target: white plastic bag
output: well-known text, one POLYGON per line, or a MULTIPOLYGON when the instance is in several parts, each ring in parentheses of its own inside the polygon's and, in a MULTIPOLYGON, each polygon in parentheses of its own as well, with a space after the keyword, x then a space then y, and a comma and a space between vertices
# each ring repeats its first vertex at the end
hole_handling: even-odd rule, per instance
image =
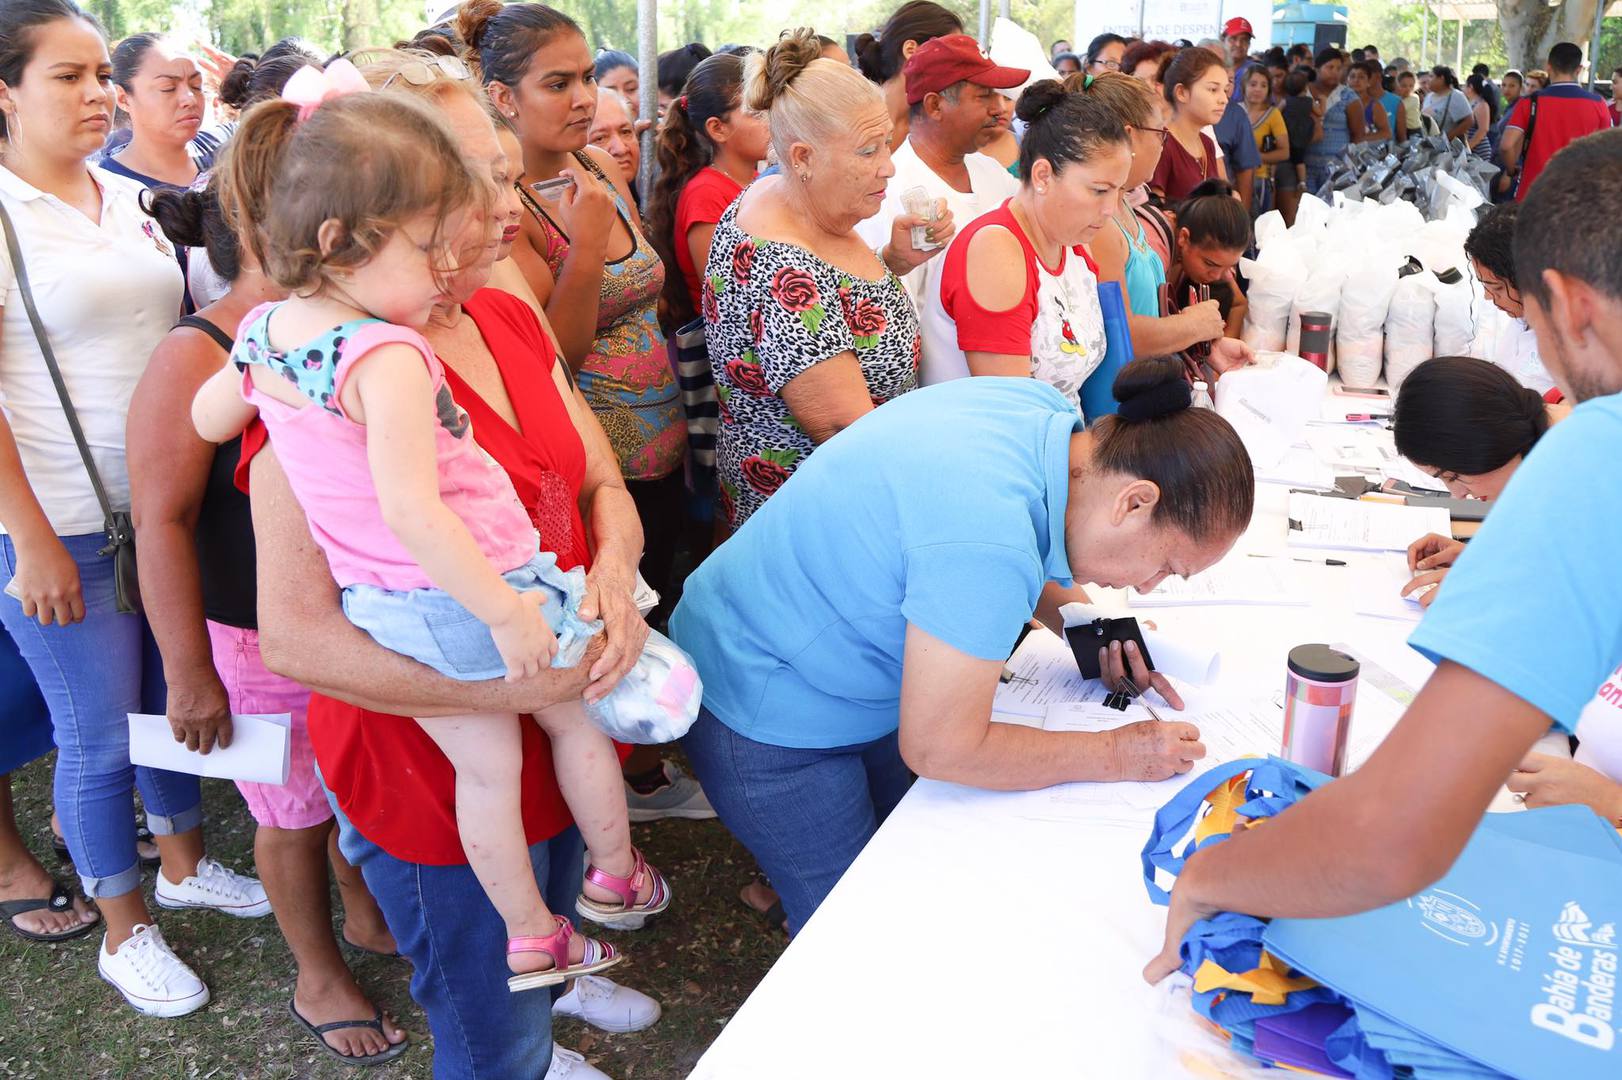
POLYGON ((1419 364, 1433 355, 1433 338, 1436 304, 1431 283, 1436 280, 1426 272, 1403 277, 1397 284, 1390 299, 1385 324, 1385 373, 1391 391, 1395 394, 1407 376, 1419 364))
POLYGON ((1433 356, 1451 356, 1472 355, 1470 351, 1475 335, 1472 291, 1468 278, 1450 284, 1440 283, 1435 295, 1436 309, 1433 330, 1433 356))
POLYGON ((1277 210, 1271 210, 1257 218, 1253 229, 1255 242, 1258 252, 1264 251, 1275 241, 1286 235, 1287 231, 1281 212, 1277 210))
POLYGON ((587 715, 594 725, 617 741, 642 745, 654 745, 673 741, 685 735, 695 720, 702 695, 702 682, 690 657, 666 636, 653 629, 650 633, 638 661, 605 698, 587 707, 587 715))
POLYGON ((1280 241, 1262 253, 1258 260, 1241 259, 1240 268, 1248 283, 1247 298, 1248 305, 1242 331, 1242 339, 1256 351, 1283 351, 1291 306, 1301 282, 1306 276, 1306 265, 1290 244, 1280 241))
POLYGON ((1336 360, 1341 378, 1347 385, 1363 387, 1375 385, 1381 373, 1384 357, 1384 327, 1391 298, 1398 282, 1398 271, 1404 259, 1394 248, 1387 247, 1376 251, 1350 271, 1342 291, 1339 321, 1336 327, 1336 360))
POLYGON ((1306 312, 1321 312, 1330 316, 1331 334, 1327 350, 1328 360, 1326 370, 1332 374, 1336 369, 1336 356, 1334 327, 1338 322, 1342 294, 1347 272, 1347 262, 1334 254, 1332 246, 1327 240, 1319 251, 1317 260, 1294 298, 1287 326, 1285 352, 1300 355, 1301 315, 1306 312))

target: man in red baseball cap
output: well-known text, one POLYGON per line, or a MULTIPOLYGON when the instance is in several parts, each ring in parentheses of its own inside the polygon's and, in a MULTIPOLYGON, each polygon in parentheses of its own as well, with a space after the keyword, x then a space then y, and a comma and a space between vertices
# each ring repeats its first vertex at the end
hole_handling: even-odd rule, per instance
MULTIPOLYGON (((879 213, 858 224, 857 233, 871 246, 878 247, 886 241, 896 218, 908 214, 906 195, 921 190, 934 207, 948 211, 950 222, 959 227, 995 208, 1018 191, 1018 182, 999 162, 977 150, 989 130, 995 128, 1002 110, 998 91, 1022 86, 1031 76, 1028 70, 998 66, 985 56, 971 36, 957 34, 935 38, 919 46, 903 68, 910 113, 907 138, 891 155, 895 170, 879 213)), ((901 279, 915 306, 920 306, 936 284, 942 259, 933 258, 901 279)), ((926 335, 922 358, 927 383, 934 348, 926 335)))
POLYGON ((962 82, 991 89, 1006 89, 1020 86, 1030 78, 1030 70, 998 66, 983 53, 975 39, 965 34, 953 34, 932 39, 917 48, 903 68, 908 104, 916 108, 928 94, 945 92, 962 82))
POLYGON ((1252 25, 1247 19, 1240 17, 1233 17, 1226 22, 1222 31, 1222 40, 1229 53, 1230 65, 1234 77, 1231 97, 1242 98, 1244 81, 1247 69, 1252 65, 1249 54, 1254 34, 1252 25))

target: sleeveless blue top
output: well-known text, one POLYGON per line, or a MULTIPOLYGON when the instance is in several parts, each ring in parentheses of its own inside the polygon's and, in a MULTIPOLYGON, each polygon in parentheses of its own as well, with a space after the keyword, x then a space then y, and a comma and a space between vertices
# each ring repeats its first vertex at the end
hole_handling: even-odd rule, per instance
POLYGON ((1128 307, 1134 315, 1156 317, 1160 315, 1158 294, 1159 286, 1166 281, 1165 271, 1159 255, 1148 243, 1142 223, 1134 213, 1133 220, 1137 235, 1129 234, 1117 219, 1114 224, 1123 233, 1128 245, 1128 257, 1125 264, 1123 282, 1128 307))

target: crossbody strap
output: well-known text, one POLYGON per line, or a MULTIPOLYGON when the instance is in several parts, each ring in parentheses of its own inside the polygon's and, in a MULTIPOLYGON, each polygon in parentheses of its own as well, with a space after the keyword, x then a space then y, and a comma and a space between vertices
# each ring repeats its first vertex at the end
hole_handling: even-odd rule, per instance
POLYGON ((93 490, 110 529, 113 518, 113 510, 92 456, 45 329, 36 307, 27 272, 12 220, 4 205, 0 202, 0 224, 4 230, 6 246, 24 305, 39 347, 56 389, 70 429, 90 479, 93 490))

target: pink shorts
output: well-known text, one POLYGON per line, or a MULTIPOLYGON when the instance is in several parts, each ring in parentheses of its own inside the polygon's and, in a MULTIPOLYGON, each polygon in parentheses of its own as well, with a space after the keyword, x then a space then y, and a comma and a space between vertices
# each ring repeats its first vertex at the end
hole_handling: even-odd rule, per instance
POLYGON ((311 692, 297 683, 268 671, 261 658, 257 631, 232 627, 210 621, 208 625, 215 666, 228 694, 230 709, 237 714, 291 714, 290 765, 286 785, 245 782, 236 783, 258 826, 292 830, 314 827, 334 817, 316 772, 314 756, 308 732, 307 709, 311 692))

